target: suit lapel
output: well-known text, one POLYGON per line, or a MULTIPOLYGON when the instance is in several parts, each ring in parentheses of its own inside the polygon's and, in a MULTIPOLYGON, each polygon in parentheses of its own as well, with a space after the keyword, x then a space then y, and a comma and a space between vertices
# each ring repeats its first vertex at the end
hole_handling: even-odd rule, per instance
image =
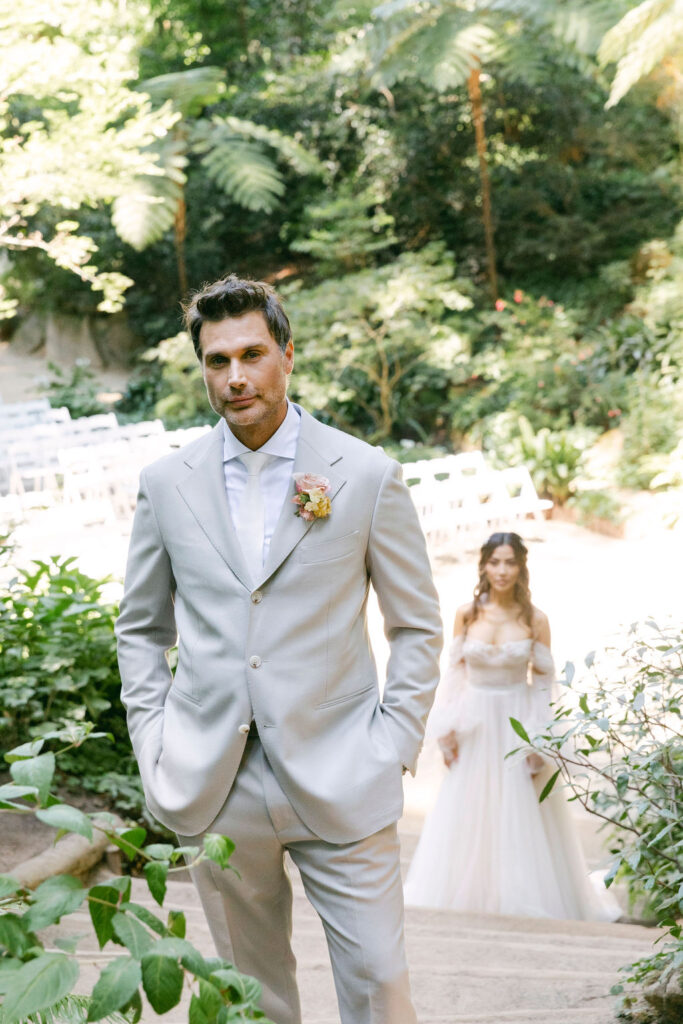
MULTIPOLYGON (((334 497, 347 480, 330 467, 341 459, 337 453, 330 451, 325 429, 311 416, 302 409, 301 414, 301 422, 293 473, 312 473, 327 477, 331 483, 328 495, 332 501, 332 517, 334 514, 334 497)), ((290 489, 283 505, 271 542, 268 555, 261 578, 257 581, 259 586, 275 572, 310 529, 316 527, 316 520, 308 521, 296 515, 296 508, 292 500, 295 494, 294 482, 292 477, 290 489)))
POLYGON ((192 454, 186 461, 192 471, 177 484, 177 489, 195 517, 199 525, 213 546, 239 580, 248 590, 252 590, 252 583, 233 524, 226 493, 223 466, 223 434, 220 421, 208 439, 208 447, 192 454))

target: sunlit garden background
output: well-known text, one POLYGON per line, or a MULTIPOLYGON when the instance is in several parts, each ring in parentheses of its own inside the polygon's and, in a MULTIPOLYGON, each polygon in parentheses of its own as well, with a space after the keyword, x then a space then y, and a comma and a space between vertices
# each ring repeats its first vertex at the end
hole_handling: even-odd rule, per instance
MULTIPOLYGON (((113 631, 134 495, 102 473, 112 501, 96 502, 93 466, 63 457, 47 468, 29 451, 33 424, 6 413, 12 404, 42 400, 71 421, 100 423, 103 441, 132 446, 142 462, 158 438, 177 445, 214 421, 191 344, 180 328, 180 304, 192 289, 229 272, 267 280, 279 289, 292 323, 297 354, 290 395, 323 421, 380 445, 405 464, 478 450, 492 472, 521 466, 551 510, 515 524, 529 543, 533 597, 550 616, 558 662, 567 682, 592 675, 593 651, 614 644, 600 680, 585 683, 600 707, 574 705, 588 756, 611 757, 619 740, 618 709, 610 705, 609 673, 634 718, 621 722, 641 760, 622 763, 614 803, 594 801, 634 834, 608 843, 614 872, 642 919, 660 922, 670 943, 637 974, 638 985, 674 986, 683 966, 680 916, 683 911, 680 580, 683 561, 683 10, 678 0, 390 0, 384 4, 325 0, 2 0, 0 31, 0 746, 30 763, 63 745, 55 775, 0 774, 0 810, 17 811, 6 842, 33 853, 25 802, 49 809, 48 788, 86 813, 105 808, 167 840, 146 812, 120 706, 113 631), (110 738, 82 743, 88 722, 110 738)), ((446 624, 471 592, 486 516, 476 529, 429 535, 446 624)), ((428 749, 421 774, 407 785, 407 815, 418 819, 438 783, 438 766, 428 749)), ((4 959, 31 963, 30 946, 6 942, 0 926, 0 999, 4 959)), ((638 1020, 675 1021, 656 999, 638 1020)), ((380 624, 373 610, 378 657, 384 656, 380 624)), ((166 863, 157 842, 150 860, 166 863)))

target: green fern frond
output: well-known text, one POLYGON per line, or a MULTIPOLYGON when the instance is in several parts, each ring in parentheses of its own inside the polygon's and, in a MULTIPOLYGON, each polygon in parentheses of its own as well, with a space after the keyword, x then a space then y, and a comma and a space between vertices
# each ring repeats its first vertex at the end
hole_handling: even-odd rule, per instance
MULTIPOLYGON (((322 173, 323 167, 317 157, 306 149, 290 136, 251 121, 244 120, 233 116, 227 116, 219 121, 224 123, 235 135, 263 142, 270 146, 300 174, 311 174, 322 173)), ((219 119, 215 118, 213 123, 218 123, 219 119)))
POLYGON ((617 68, 607 104, 608 108, 613 106, 639 81, 646 77, 667 57, 679 51, 683 46, 683 23, 680 0, 648 0, 626 14, 617 25, 607 33, 599 50, 599 60, 603 65, 617 61, 617 68))
POLYGON ((225 93, 225 69, 209 66, 202 66, 184 71, 166 74, 142 81, 137 87, 139 91, 147 93, 155 104, 160 104, 170 100, 175 108, 186 118, 198 117, 204 108, 216 102, 225 93))
POLYGON ((671 9, 677 5, 675 0, 647 0, 629 11, 606 33, 599 48, 598 57, 601 64, 615 63, 620 60, 628 49, 639 42, 643 34, 650 26, 671 9))
POLYGON ((259 144, 228 134, 227 126, 224 133, 215 133, 211 144, 204 147, 205 153, 201 162, 209 177, 228 195, 237 203, 251 210, 269 212, 274 209, 280 196, 284 193, 285 187, 278 169, 259 144))
POLYGON ((139 251, 161 239, 174 224, 179 201, 182 197, 182 187, 176 182, 166 177, 146 176, 135 179, 130 188, 115 200, 112 210, 112 221, 115 229, 120 238, 139 251))
MULTIPOLYGON (((27 1017, 24 1024, 86 1024, 92 997, 69 994, 48 1008, 27 1017)), ((103 1024, 128 1024, 127 1018, 121 1013, 115 1012, 102 1018, 103 1024)))

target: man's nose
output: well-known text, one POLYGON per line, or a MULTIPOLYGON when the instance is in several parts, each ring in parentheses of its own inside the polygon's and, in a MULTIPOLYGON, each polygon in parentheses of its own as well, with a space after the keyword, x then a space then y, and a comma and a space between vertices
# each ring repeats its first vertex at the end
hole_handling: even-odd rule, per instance
POLYGON ((229 386, 233 388, 241 388, 245 386, 246 380, 242 364, 239 360, 231 360, 229 367, 228 380, 229 386))

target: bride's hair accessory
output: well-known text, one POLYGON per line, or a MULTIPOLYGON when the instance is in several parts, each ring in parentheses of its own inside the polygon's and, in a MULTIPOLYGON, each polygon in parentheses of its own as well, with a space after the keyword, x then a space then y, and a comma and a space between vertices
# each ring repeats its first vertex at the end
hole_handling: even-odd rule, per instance
POLYGON ((329 516, 331 511, 331 502, 327 494, 330 487, 330 481, 325 477, 310 473, 295 473, 294 478, 296 494, 292 501, 298 506, 295 514, 308 521, 329 516))

